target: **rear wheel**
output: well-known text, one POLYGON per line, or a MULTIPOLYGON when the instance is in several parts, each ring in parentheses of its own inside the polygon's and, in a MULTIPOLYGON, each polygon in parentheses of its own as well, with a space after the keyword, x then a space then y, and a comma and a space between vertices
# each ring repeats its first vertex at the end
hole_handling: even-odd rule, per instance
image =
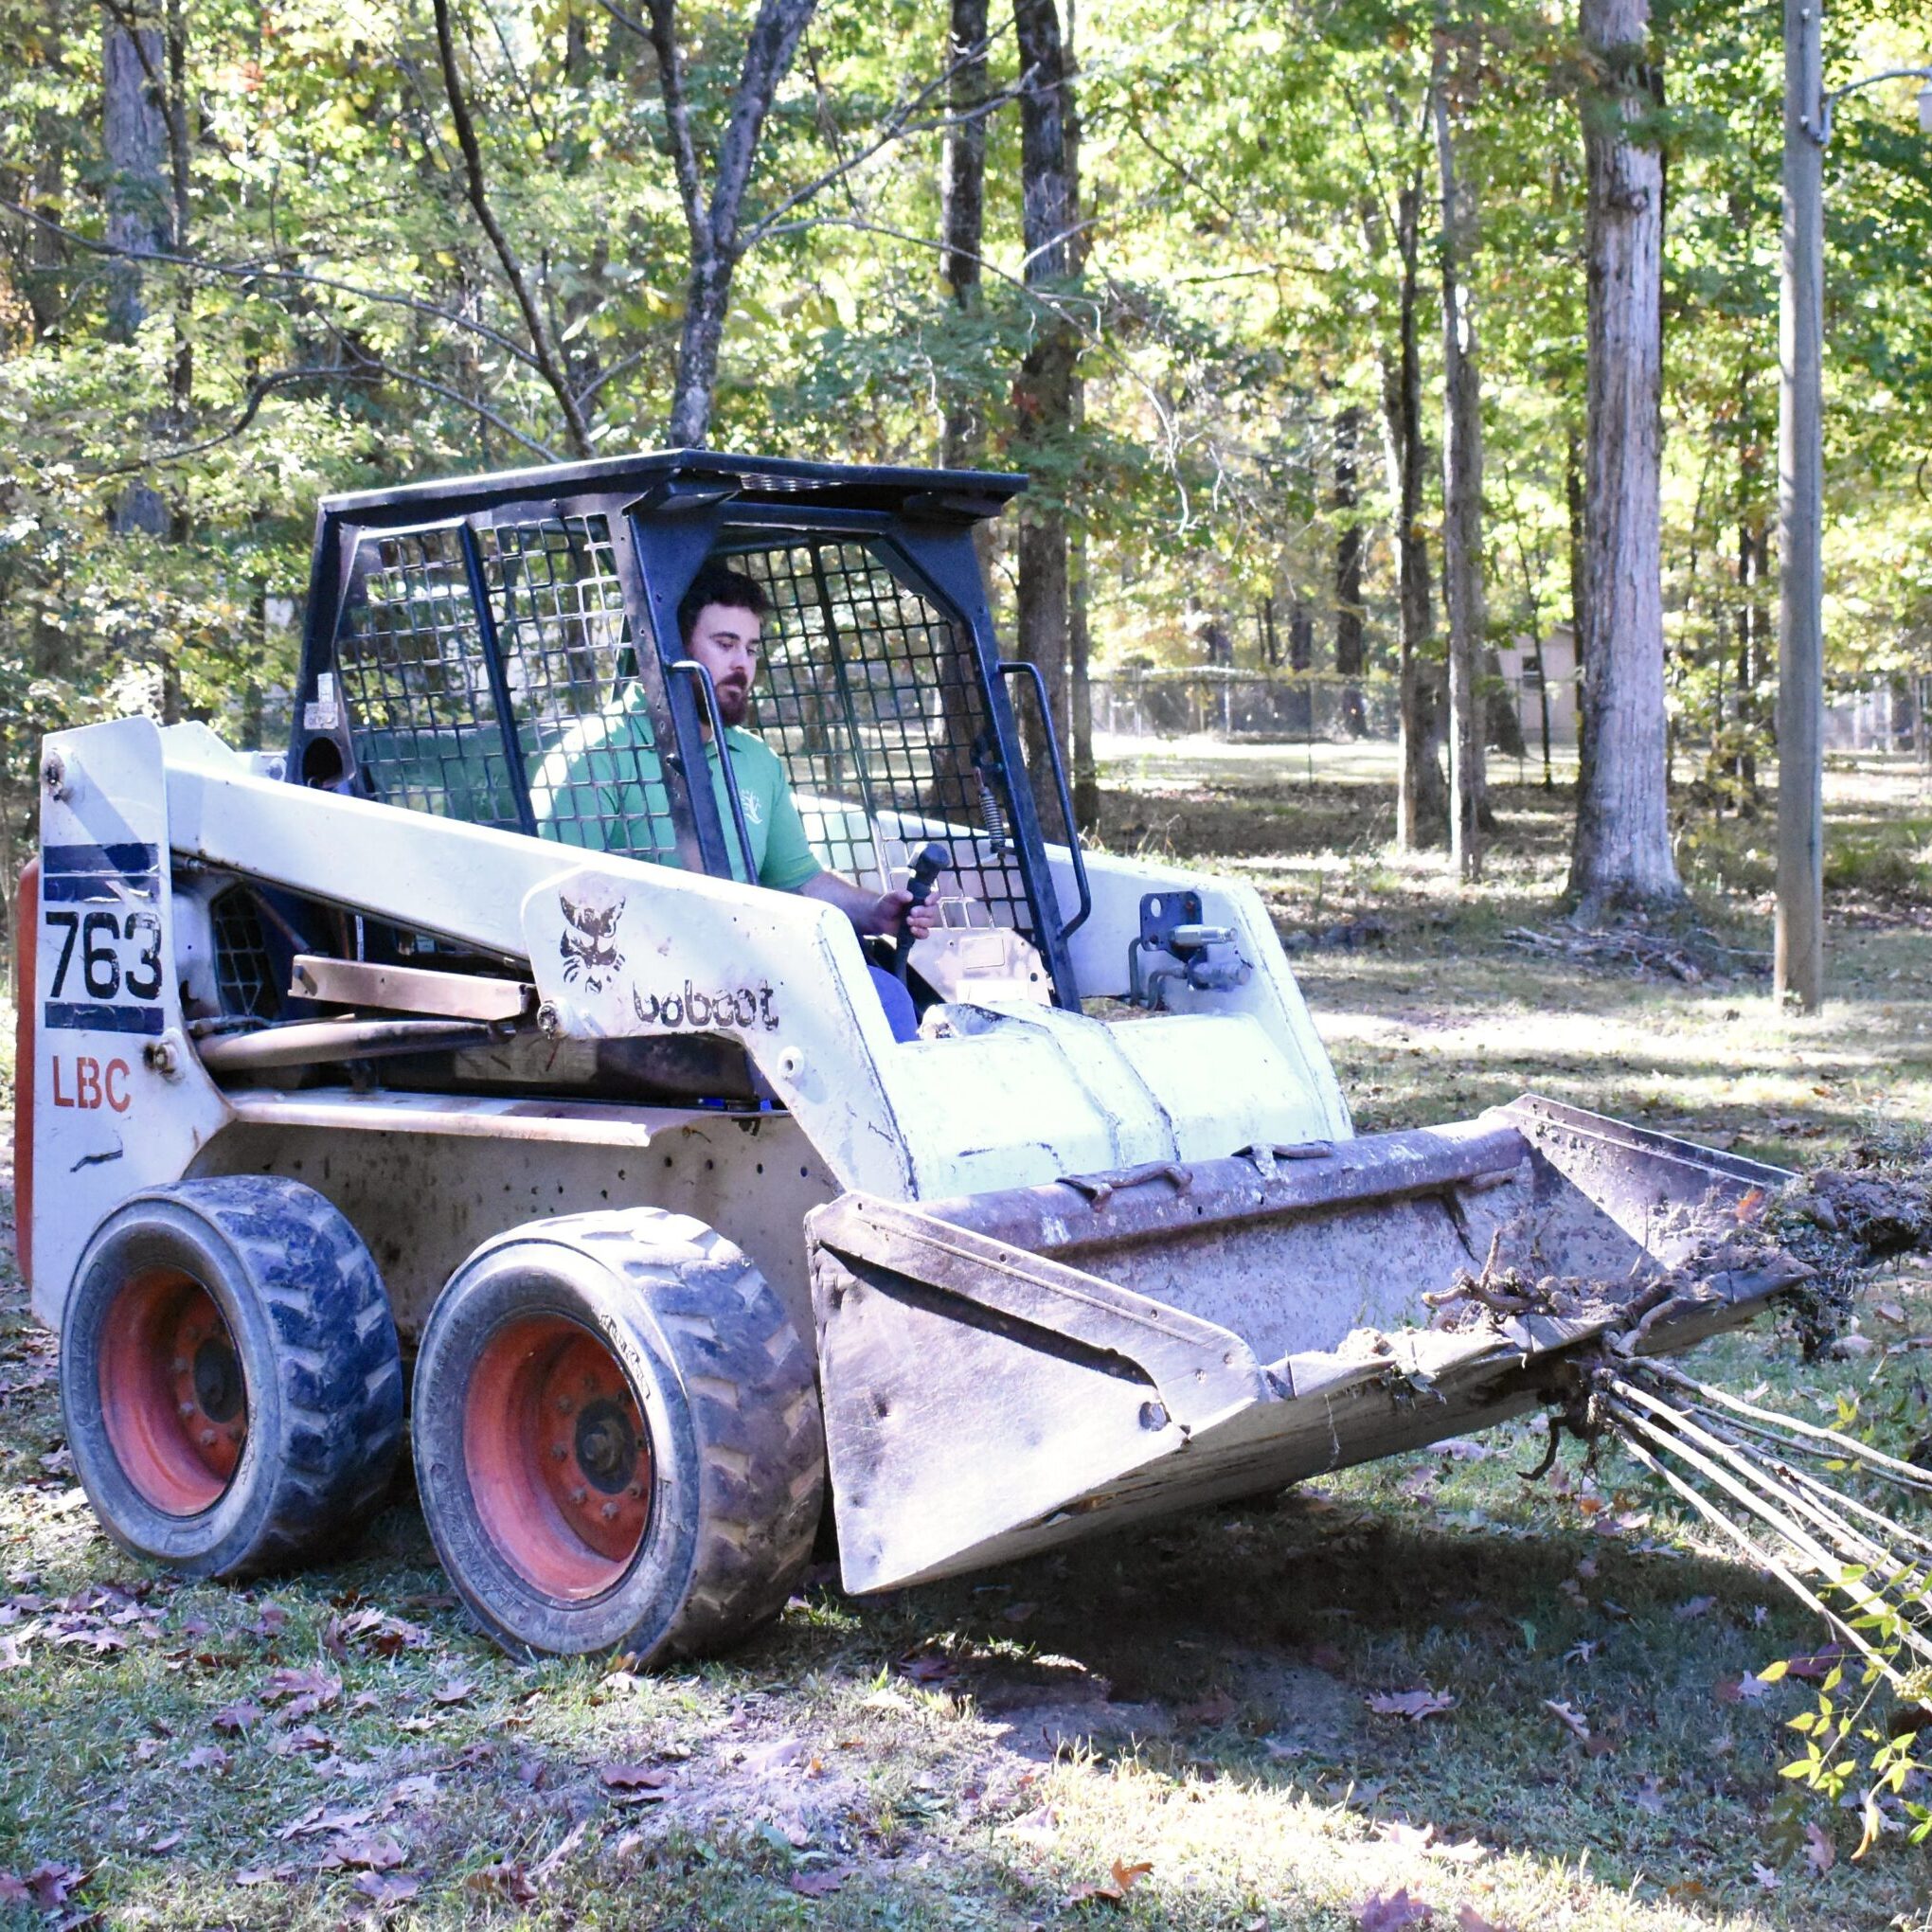
POLYGON ((413 1405, 418 1490, 434 1542, 456 1586, 485 1628, 510 1650, 575 1654, 620 1647, 645 1659, 724 1648, 778 1613, 810 1555, 823 1494, 823 1437, 811 1360, 775 1295, 739 1250, 695 1220, 647 1209, 567 1216, 507 1233, 464 1262, 432 1311, 417 1363, 413 1405))
POLYGON ((297 1561, 357 1527, 387 1486, 401 1440, 402 1386, 395 1328, 374 1263, 349 1222, 316 1191, 280 1177, 238 1176, 144 1190, 105 1220, 83 1253, 62 1321, 61 1389, 68 1443, 83 1486, 107 1532, 131 1552, 201 1575, 230 1576, 297 1561))

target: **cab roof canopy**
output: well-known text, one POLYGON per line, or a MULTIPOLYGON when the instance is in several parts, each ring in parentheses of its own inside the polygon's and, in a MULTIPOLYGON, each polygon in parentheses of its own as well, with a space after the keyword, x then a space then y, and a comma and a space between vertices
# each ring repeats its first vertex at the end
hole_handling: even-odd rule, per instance
POLYGON ((508 505, 591 497, 618 499, 621 508, 664 514, 732 501, 794 512, 808 521, 814 512, 865 512, 957 528, 994 516, 1029 481, 1018 474, 876 465, 848 465, 687 448, 411 484, 389 489, 341 493, 322 499, 320 516, 364 527, 397 527, 425 520, 473 516, 508 505))

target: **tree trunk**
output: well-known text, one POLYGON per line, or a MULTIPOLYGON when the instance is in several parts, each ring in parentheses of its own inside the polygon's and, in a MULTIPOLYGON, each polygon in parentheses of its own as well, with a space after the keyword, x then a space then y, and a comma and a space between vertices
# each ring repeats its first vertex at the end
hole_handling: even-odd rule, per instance
MULTIPOLYGON (((1064 744, 1068 739, 1068 577, 1066 493, 1073 455, 1077 336, 1059 303, 1076 265, 1077 190, 1067 135, 1071 103, 1056 0, 1013 0, 1021 68, 1022 214, 1026 284, 1035 295, 1033 345, 1023 362, 1014 391, 1017 457, 1035 476, 1034 488, 1019 500, 1017 646, 1020 656, 1039 666, 1046 685, 1052 726, 1064 744)), ((1035 800, 1045 825, 1053 826, 1059 815, 1046 730, 1028 709, 1028 762, 1035 800)))
MULTIPOLYGON (((35 226, 27 239, 27 268, 24 291, 34 318, 36 342, 46 336, 65 309, 67 295, 63 274, 68 259, 67 243, 53 228, 35 226)), ((63 189, 65 185, 66 134, 64 116, 47 106, 39 113, 34 134, 35 158, 32 181, 32 198, 40 212, 56 222, 64 222, 63 189)), ((51 77, 63 74, 63 0, 45 0, 44 18, 45 66, 51 77)))
MULTIPOLYGON (((982 308, 985 122, 978 111, 986 99, 988 0, 953 0, 946 51, 951 75, 948 101, 952 120, 945 134, 941 168, 941 273, 958 314, 971 318, 982 308)), ((937 817, 958 816, 961 799, 974 797, 974 750, 986 723, 970 638, 955 633, 941 674, 942 742, 937 749, 928 808, 937 817)), ((973 468, 984 456, 985 420, 972 383, 955 379, 944 384, 939 462, 945 468, 973 468)), ((974 527, 973 539, 983 579, 990 579, 991 527, 983 520, 974 527)))
MULTIPOLYGON (((690 250, 685 312, 667 433, 673 447, 702 446, 708 436, 722 344, 735 269, 749 242, 740 227, 742 206, 765 117, 818 0, 762 0, 749 34, 727 123, 716 144, 707 196, 691 116, 678 36, 677 0, 646 0, 646 30, 656 58, 656 76, 690 250)), ((540 318, 531 317, 533 346, 542 359, 546 343, 540 318)), ((565 388, 561 399, 576 428, 572 401, 565 388)), ((447 0, 437 0, 439 14, 447 0)))
MULTIPOLYGON (((107 330, 110 342, 132 344, 148 314, 143 266, 134 257, 167 253, 173 236, 172 201, 167 172, 169 132, 162 91, 166 50, 159 27, 126 28, 110 13, 103 27, 103 148, 106 164, 107 242, 121 254, 110 263, 107 286, 107 330)), ((137 482, 122 495, 112 513, 113 528, 123 533, 167 534, 170 517, 165 498, 149 485, 137 482)))
POLYGON ((1583 716, 1581 695, 1589 657, 1589 605, 1585 580, 1587 549, 1582 438, 1574 421, 1568 422, 1565 435, 1565 497, 1567 515, 1569 581, 1574 667, 1573 689, 1577 701, 1578 797, 1587 791, 1590 751, 1586 720, 1583 716))
POLYGON ((1436 752, 1439 741, 1423 671, 1433 631, 1433 600, 1429 561, 1422 523, 1427 455, 1422 428, 1421 363, 1418 318, 1422 188, 1419 162, 1416 173, 1398 194, 1395 238, 1401 265, 1396 354, 1383 353, 1382 392, 1386 465, 1390 482, 1399 567, 1399 719, 1400 762, 1397 809, 1397 845, 1404 850, 1421 850, 1446 818, 1447 796, 1436 752))
MULTIPOLYGON (((946 131, 942 157, 940 272, 960 315, 971 318, 981 313, 986 125, 981 112, 987 96, 988 0, 952 0, 947 51, 951 77, 948 105, 952 120, 946 131)), ((945 387, 939 460, 944 468, 970 468, 981 458, 985 424, 973 384, 954 378, 945 387)))
POLYGON ((1090 659, 1087 533, 1083 518, 1071 525, 1068 552, 1069 633, 1069 703, 1071 715, 1072 795, 1077 829, 1084 834, 1098 831, 1100 814, 1100 796, 1093 747, 1090 659))
MULTIPOLYGON (((1359 519, 1358 459, 1362 410, 1352 403, 1337 413, 1334 424, 1334 484, 1333 506, 1339 519, 1334 560, 1335 621, 1334 660, 1336 673, 1344 680, 1359 679, 1364 664, 1364 612, 1362 599, 1363 533, 1359 519)), ((1362 737, 1368 728, 1360 685, 1345 681, 1342 690, 1342 721, 1351 737, 1362 737)))
POLYGON ((1458 183, 1446 93, 1446 39, 1439 30, 1433 103, 1442 220, 1441 270, 1444 360, 1444 582, 1449 629, 1450 850, 1457 870, 1465 881, 1481 877, 1483 815, 1486 803, 1485 728, 1480 685, 1486 625, 1481 522, 1482 445, 1477 343, 1466 279, 1474 228, 1470 190, 1458 183))
POLYGON ((1580 0, 1580 25, 1591 73, 1581 100, 1588 186, 1585 241, 1587 275, 1587 437, 1584 487, 1584 602, 1591 631, 1582 697, 1590 755, 1579 796, 1568 892, 1585 921, 1622 906, 1674 904, 1684 897, 1669 838, 1660 546, 1662 167, 1654 134, 1641 125, 1653 107, 1647 63, 1648 0, 1580 0))
POLYGON ((1738 653, 1736 665, 1740 739, 1736 774, 1742 789, 1741 810, 1750 815, 1758 810, 1759 783, 1755 735, 1762 724, 1759 687, 1762 670, 1769 654, 1770 626, 1763 587, 1769 573, 1769 532, 1761 513, 1743 522, 1739 533, 1739 575, 1741 598, 1738 618, 1738 653))

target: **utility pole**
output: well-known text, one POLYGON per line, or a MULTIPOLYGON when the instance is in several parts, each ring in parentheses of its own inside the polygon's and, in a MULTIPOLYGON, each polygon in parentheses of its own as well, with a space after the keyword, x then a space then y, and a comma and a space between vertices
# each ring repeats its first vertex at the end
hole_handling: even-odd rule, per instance
POLYGON ((1780 349, 1780 374, 1779 526, 1780 560, 1780 677, 1777 710, 1779 769, 1775 993, 1811 1013, 1819 1010, 1824 991, 1822 882, 1823 862, 1822 393, 1823 163, 1826 134, 1822 62, 1822 0, 1784 0, 1785 87, 1780 349))
POLYGON ((1932 134, 1932 67, 1891 68, 1825 93, 1822 67, 1822 0, 1784 0, 1785 94, 1780 303, 1780 678, 1777 709, 1779 774, 1775 993, 1811 1013, 1820 1009, 1824 994, 1823 872, 1822 374, 1823 164, 1836 102, 1852 93, 1899 79, 1926 80, 1916 101, 1921 131, 1932 134))

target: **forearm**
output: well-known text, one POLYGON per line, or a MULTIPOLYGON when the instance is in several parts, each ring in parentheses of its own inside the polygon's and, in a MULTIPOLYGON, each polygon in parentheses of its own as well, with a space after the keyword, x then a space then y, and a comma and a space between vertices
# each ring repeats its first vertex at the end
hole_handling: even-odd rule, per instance
POLYGON ((796 889, 801 894, 833 905, 846 914, 860 934, 869 935, 885 931, 880 921, 880 895, 866 889, 831 871, 821 871, 796 889))

